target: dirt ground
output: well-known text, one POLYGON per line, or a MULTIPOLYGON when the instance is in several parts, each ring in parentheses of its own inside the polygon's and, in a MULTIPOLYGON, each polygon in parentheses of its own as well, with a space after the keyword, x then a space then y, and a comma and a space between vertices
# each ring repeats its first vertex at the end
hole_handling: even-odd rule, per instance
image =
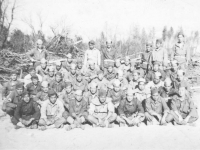
MULTIPOLYGON (((25 129, 15 130, 10 122, 9 117, 2 117, 0 120, 0 150, 52 150, 81 149, 85 150, 92 149, 90 150, 99 149, 103 150, 122 149, 127 149, 150 150, 154 149, 159 150, 177 150, 200 150, 200 133, 199 135, 200 128, 200 121, 198 120, 195 126, 153 126, 133 127, 129 127, 121 128, 117 127, 109 129, 103 128, 93 128, 88 126, 85 130, 77 129, 68 132, 63 129, 50 129, 45 131, 33 130, 29 130, 25 129)), ((194 93, 194 99, 195 103, 199 106, 200 91, 194 93)))

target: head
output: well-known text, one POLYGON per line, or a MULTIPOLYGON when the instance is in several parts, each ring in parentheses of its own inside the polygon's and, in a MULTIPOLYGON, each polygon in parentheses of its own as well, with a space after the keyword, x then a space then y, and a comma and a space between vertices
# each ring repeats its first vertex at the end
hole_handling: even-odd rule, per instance
POLYGON ((67 60, 70 64, 71 63, 73 59, 72 58, 72 54, 70 52, 67 56, 67 60))
POLYGON ((139 79, 140 75, 140 73, 136 71, 134 71, 133 74, 133 80, 136 81, 139 79))
POLYGON ((149 52, 150 52, 153 44, 151 43, 153 42, 148 41, 146 44, 146 51, 149 52))
POLYGON ((104 72, 103 71, 99 71, 98 74, 98 78, 99 80, 103 80, 104 76, 104 72))
POLYGON ((56 69, 59 70, 61 69, 62 65, 63 64, 59 61, 57 62, 56 63, 56 69))
POLYGON ((35 75, 31 77, 32 83, 35 85, 37 85, 39 80, 37 75, 35 75))
POLYGON ((117 75, 117 77, 120 81, 123 80, 124 74, 122 70, 118 70, 117 75))
POLYGON ((100 88, 98 96, 99 98, 100 103, 104 103, 106 100, 107 94, 107 90, 101 89, 100 88))
POLYGON ((121 86, 121 84, 120 80, 116 79, 115 79, 113 83, 113 88, 115 92, 121 91, 120 90, 121 86))
POLYGON ((109 65, 107 68, 108 72, 111 73, 113 72, 113 66, 109 65))
POLYGON ((77 68, 80 69, 84 66, 83 65, 82 61, 78 61, 77 64, 77 68))
POLYGON ((121 62, 120 59, 116 59, 115 61, 115 65, 116 67, 120 67, 121 66, 121 62))
POLYGON ((22 93, 22 98, 24 102, 29 103, 30 101, 30 94, 26 91, 24 91, 23 95, 22 93))
POLYGON ((172 82, 170 78, 166 78, 164 82, 164 87, 167 92, 169 92, 172 87, 172 82))
POLYGON ((46 68, 47 66, 47 62, 43 57, 41 60, 41 66, 42 68, 46 68))
POLYGON ((183 101, 185 97, 186 93, 186 91, 185 87, 180 87, 179 90, 179 94, 181 98, 180 100, 183 101))
POLYGON ((178 70, 177 73, 177 77, 179 81, 183 80, 185 75, 185 72, 182 70, 178 70))
POLYGON ((161 78, 162 77, 160 72, 156 72, 153 80, 154 83, 157 84, 160 82, 161 78))
POLYGON ((153 100, 157 101, 159 97, 159 94, 158 89, 152 89, 151 92, 151 96, 153 100))
POLYGON ((156 42, 156 48, 160 48, 162 45, 162 39, 157 39, 156 42))
POLYGON ((89 61, 89 68, 92 70, 96 69, 95 68, 95 62, 93 61, 89 61))
POLYGON ((81 90, 76 90, 75 93, 75 97, 76 101, 80 102, 83 98, 83 91, 81 90))
POLYGON ((50 66, 48 70, 48 73, 50 77, 53 77, 55 73, 55 70, 54 66, 50 66))
POLYGON ((130 102, 133 100, 134 96, 134 90, 132 88, 128 88, 130 89, 127 89, 126 95, 126 99, 129 103, 130 102))
POLYGON ((153 69, 155 72, 159 70, 159 63, 155 62, 153 65, 153 69))
POLYGON ((97 82, 92 82, 90 86, 90 90, 91 94, 95 94, 97 91, 97 87, 98 87, 96 83, 97 82))
POLYGON ((17 72, 13 72, 11 75, 11 79, 12 81, 16 81, 17 79, 17 72))
POLYGON ((107 49, 110 49, 112 46, 112 41, 108 40, 107 39, 106 44, 107 49))
POLYGON ((81 73, 77 73, 76 75, 76 79, 79 83, 80 82, 83 80, 83 77, 81 73))
POLYGON ((57 100, 58 96, 56 92, 52 90, 51 89, 48 93, 48 95, 49 99, 52 104, 56 104, 55 103, 57 100))
POLYGON ((55 80, 58 82, 60 82, 62 79, 62 74, 59 72, 57 72, 55 76, 55 80))
POLYGON ((72 83, 70 82, 66 82, 66 86, 65 90, 67 93, 71 93, 73 88, 72 85, 72 83))
POLYGON ((183 42, 184 40, 184 34, 180 32, 177 37, 178 38, 178 42, 183 42))
POLYGON ((130 58, 131 57, 127 56, 125 58, 125 65, 129 65, 130 63, 130 58))
POLYGON ((72 63, 74 64, 71 64, 70 68, 71 70, 70 71, 72 75, 73 73, 73 76, 76 72, 76 64, 72 63))
POLYGON ((49 83, 47 81, 43 81, 41 84, 43 92, 47 93, 49 89, 49 83))
POLYGON ((146 82, 144 78, 140 78, 138 81, 138 87, 140 91, 141 89, 141 91, 145 89, 145 82, 146 82))
POLYGON ((178 67, 178 62, 176 61, 172 61, 171 64, 173 70, 176 71, 177 71, 178 67))
POLYGON ((42 49, 43 43, 41 39, 38 39, 37 42, 37 48, 42 49))
POLYGON ((29 68, 29 74, 32 76, 36 75, 36 71, 34 67, 30 67, 32 68, 29 68))
POLYGON ((90 42, 89 40, 89 49, 92 50, 94 49, 95 43, 92 39, 90 42))
POLYGON ((23 93, 24 87, 22 83, 17 83, 16 86, 16 90, 19 95, 21 95, 23 93))

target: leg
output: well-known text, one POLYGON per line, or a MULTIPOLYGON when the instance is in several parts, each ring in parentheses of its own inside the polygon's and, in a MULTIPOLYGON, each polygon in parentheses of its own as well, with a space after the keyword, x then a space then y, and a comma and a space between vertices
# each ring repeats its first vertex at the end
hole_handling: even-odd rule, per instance
POLYGON ((38 123, 38 124, 41 128, 39 129, 43 130, 46 130, 47 123, 46 122, 44 119, 40 119, 38 123))
POLYGON ((97 125, 99 123, 97 118, 96 118, 92 115, 88 115, 88 116, 87 120, 94 125, 97 125))
POLYGON ((147 125, 152 125, 153 123, 152 124, 153 117, 154 116, 152 116, 147 112, 145 112, 145 118, 147 122, 147 125))
POLYGON ((55 126, 55 128, 59 128, 64 126, 63 125, 66 121, 64 117, 60 117, 62 118, 57 119, 54 124, 55 126))

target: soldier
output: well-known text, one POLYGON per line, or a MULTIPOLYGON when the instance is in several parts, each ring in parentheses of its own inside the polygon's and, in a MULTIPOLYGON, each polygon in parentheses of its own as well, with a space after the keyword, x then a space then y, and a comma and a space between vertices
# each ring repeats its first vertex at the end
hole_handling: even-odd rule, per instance
POLYGON ((126 123, 129 127, 132 126, 140 126, 141 122, 145 119, 144 110, 142 106, 141 102, 138 101, 136 97, 134 97, 134 90, 131 88, 126 91, 126 97, 121 101, 119 106, 118 108, 119 116, 118 120, 120 123, 120 127, 123 127, 126 123))
POLYGON ((70 72, 66 75, 64 79, 66 82, 70 82, 74 83, 76 78, 76 64, 72 63, 70 66, 70 72))
POLYGON ((73 86, 74 90, 81 90, 85 92, 87 91, 87 87, 88 87, 87 81, 85 80, 83 75, 81 73, 77 73, 76 75, 76 79, 74 83, 73 82, 73 86))
POLYGON ((188 124, 190 125, 194 125, 194 122, 198 119, 198 115, 197 110, 195 106, 193 101, 190 98, 186 91, 185 87, 180 87, 178 91, 174 91, 170 96, 173 98, 170 101, 170 110, 171 108, 170 114, 167 118, 166 121, 169 122, 174 121, 175 124, 184 125, 188 124))
POLYGON ((23 127, 29 128, 32 129, 36 129, 37 127, 38 122, 40 118, 40 110, 37 103, 32 99, 27 91, 25 91, 22 95, 22 101, 19 102, 14 113, 14 117, 11 119, 12 123, 16 126, 16 129, 23 127))
POLYGON ((158 89, 152 89, 151 92, 151 97, 146 100, 145 105, 146 110, 145 111, 145 115, 147 120, 147 124, 150 125, 157 125, 162 124, 160 125, 166 124, 166 118, 169 112, 169 109, 164 99, 161 97, 160 96, 158 92, 158 89))
POLYGON ((66 86, 66 84, 63 80, 62 78, 62 74, 59 72, 57 72, 55 76, 55 80, 50 83, 50 88, 54 90, 58 95, 60 98, 60 94, 61 95, 63 90, 66 86))
POLYGON ((46 82, 51 83, 54 79, 55 81, 55 67, 54 66, 50 66, 48 69, 48 73, 43 79, 43 81, 48 81, 46 82))
POLYGON ((162 76, 160 72, 155 72, 154 78, 153 81, 148 82, 147 86, 146 84, 147 88, 154 89, 152 88, 156 88, 158 89, 164 86, 164 82, 162 81, 161 80, 162 76))
POLYGON ((15 90, 16 84, 19 84, 20 82, 19 80, 18 82, 17 76, 17 72, 13 71, 15 72, 11 72, 11 78, 10 76, 11 80, 3 84, 2 93, 2 99, 5 100, 6 98, 10 93, 11 92, 14 90, 15 90))
POLYGON ((179 89, 181 85, 185 87, 190 93, 191 94, 192 94, 188 80, 185 76, 185 72, 182 70, 178 70, 177 73, 177 78, 174 83, 175 88, 174 86, 175 89, 179 89))
POLYGON ((106 89, 107 89, 109 85, 109 81, 104 77, 104 72, 100 70, 99 72, 98 70, 98 77, 93 80, 92 81, 92 82, 96 82, 98 87, 98 89, 103 89, 101 88, 106 89))
POLYGON ((178 63, 175 59, 174 61, 171 61, 171 68, 165 71, 166 73, 166 77, 169 77, 173 83, 173 85, 177 78, 178 64, 178 63))
POLYGON ((67 61, 63 62, 63 66, 69 73, 70 71, 70 66, 73 62, 72 55, 73 54, 69 53, 67 55, 67 61))
POLYGON ((38 39, 37 42, 37 47, 33 49, 26 53, 26 54, 31 60, 36 61, 35 66, 38 66, 39 65, 42 58, 47 59, 48 57, 48 53, 44 46, 43 47, 43 43, 42 40, 38 39), (32 57, 33 55, 33 59, 32 57))
POLYGON ((47 62, 43 57, 40 62, 42 63, 36 67, 36 74, 38 74, 44 78, 44 76, 46 76, 48 74, 47 69, 48 71, 47 62))
POLYGON ((97 77, 97 72, 99 71, 99 67, 98 69, 96 65, 95 67, 95 62, 91 60, 89 60, 88 63, 88 70, 87 68, 84 72, 84 76, 85 76, 87 81, 90 82, 95 78, 97 77))
POLYGON ((156 61, 158 61, 160 64, 160 68, 162 71, 163 67, 166 67, 167 65, 168 59, 168 55, 167 51, 163 46, 162 39, 157 39, 156 42, 156 49, 153 50, 152 53, 150 60, 152 60, 152 63, 156 61))
POLYGON ((130 76, 132 77, 129 77, 130 82, 128 83, 128 87, 133 89, 137 88, 138 84, 138 80, 140 79, 140 73, 137 71, 133 71, 132 75, 130 76))
POLYGON ((138 85, 136 89, 135 90, 135 94, 137 98, 140 102, 142 102, 148 98, 149 98, 151 94, 150 93, 150 89, 146 87, 146 82, 144 78, 140 78, 138 81, 138 85))
POLYGON ((110 99, 110 98, 107 97, 107 91, 102 89, 99 92, 98 97, 95 97, 89 107, 89 112, 88 121, 92 123, 94 127, 97 126, 103 127, 107 127, 112 128, 113 126, 113 122, 116 120, 117 116, 117 115, 114 111, 114 107, 110 99))
POLYGON ((36 74, 36 72, 35 67, 30 67, 29 70, 29 74, 24 77, 24 86, 25 86, 30 83, 32 82, 32 81, 31 77, 36 75, 38 78, 39 82, 42 82, 43 79, 42 78, 39 74, 36 74))
POLYGON ((56 64, 55 70, 55 74, 58 72, 62 73, 62 76, 64 80, 68 77, 66 76, 70 73, 61 65, 63 64, 59 61, 57 61, 56 64))
POLYGON ((89 91, 84 93, 84 97, 88 98, 87 99, 87 103, 90 104, 94 98, 96 98, 98 95, 98 87, 97 83, 92 81, 90 84, 89 88, 88 86, 89 90, 89 91))
MULTIPOLYGON (((124 75, 124 72, 122 70, 118 70, 117 75, 118 76, 116 76, 118 80, 119 80, 121 84, 121 88, 122 90, 126 90, 128 86, 128 82, 124 75)), ((114 78, 114 80, 115 80, 115 79, 114 78)))
POLYGON ((81 90, 76 90, 74 94, 75 94, 75 100, 69 102, 69 116, 68 116, 66 121, 71 125, 68 125, 66 128, 67 132, 68 131, 74 128, 80 128, 84 130, 85 128, 86 127, 82 124, 87 120, 88 116, 87 107, 87 102, 84 100, 83 95, 83 91, 81 90))
POLYGON ((78 58, 77 63, 77 68, 76 72, 78 73, 79 71, 79 73, 83 73, 83 64, 82 60, 79 60, 78 58))
POLYGON ((165 71, 160 70, 159 67, 160 63, 156 61, 153 63, 153 70, 148 72, 148 74, 146 76, 146 81, 148 82, 153 80, 156 72, 160 72, 162 76, 161 80, 164 81, 166 77, 165 73, 163 72, 165 71))
POLYGON ((105 77, 109 82, 113 80, 116 76, 116 72, 114 70, 113 65, 115 65, 111 62, 107 64, 107 71, 105 71, 105 77))
POLYGON ((24 88, 23 83, 20 83, 16 84, 16 86, 15 90, 13 90, 7 97, 4 101, 3 103, 2 110, 8 114, 8 115, 12 117, 14 114, 14 112, 18 104, 21 100, 21 96, 23 92, 24 88))
POLYGON ((115 58, 114 69, 115 73, 116 72, 121 69, 122 71, 123 67, 123 64, 122 66, 121 61, 118 57, 116 60, 115 58))
POLYGON ((88 67, 88 61, 92 60, 95 64, 95 66, 99 67, 100 69, 101 61, 101 55, 99 50, 94 47, 95 43, 92 39, 90 42, 89 40, 89 49, 85 51, 84 62, 84 68, 87 69, 88 67))
POLYGON ((41 83, 39 81, 38 76, 34 75, 31 77, 32 82, 26 85, 26 88, 32 98, 35 98, 36 94, 42 90, 41 85, 41 83))
POLYGON ((147 41, 146 44, 146 48, 145 52, 141 53, 142 68, 144 69, 147 74, 148 72, 152 66, 152 63, 151 65, 152 60, 150 60, 151 58, 152 53, 152 49, 153 43, 151 41, 147 41))
POLYGON ((58 100, 58 96, 55 91, 51 90, 48 93, 49 100, 45 101, 41 108, 41 117, 38 124, 39 125, 41 130, 44 130, 48 128, 46 127, 53 128, 59 128, 63 127, 63 122, 64 124, 65 120, 62 116, 62 115, 64 111, 64 107, 62 102, 58 100))
POLYGON ((34 102, 35 100, 38 104, 42 105, 44 102, 44 101, 48 100, 48 95, 49 87, 49 83, 47 81, 43 81, 41 84, 41 88, 42 90, 37 93, 34 99, 34 102))
POLYGON ((173 49, 173 51, 171 55, 171 60, 175 60, 173 59, 178 60, 176 61, 180 64, 181 68, 182 69, 184 70, 188 64, 190 58, 190 54, 188 50, 189 50, 188 45, 187 46, 184 40, 184 34, 180 32, 177 36, 178 37, 178 41, 175 45, 173 49))
POLYGON ((116 79, 113 81, 113 89, 109 89, 108 94, 108 98, 109 96, 112 100, 112 102, 115 108, 117 108, 119 105, 121 100, 124 99, 125 95, 124 90, 121 89, 121 84, 120 80, 116 79))

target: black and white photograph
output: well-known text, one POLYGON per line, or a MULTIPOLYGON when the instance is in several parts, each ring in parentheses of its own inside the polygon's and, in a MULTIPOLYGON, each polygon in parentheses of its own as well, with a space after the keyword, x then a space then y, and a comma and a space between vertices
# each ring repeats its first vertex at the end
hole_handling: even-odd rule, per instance
POLYGON ((0 150, 200 150, 200 121, 199 117, 200 93, 200 0, 0 0, 0 150))

